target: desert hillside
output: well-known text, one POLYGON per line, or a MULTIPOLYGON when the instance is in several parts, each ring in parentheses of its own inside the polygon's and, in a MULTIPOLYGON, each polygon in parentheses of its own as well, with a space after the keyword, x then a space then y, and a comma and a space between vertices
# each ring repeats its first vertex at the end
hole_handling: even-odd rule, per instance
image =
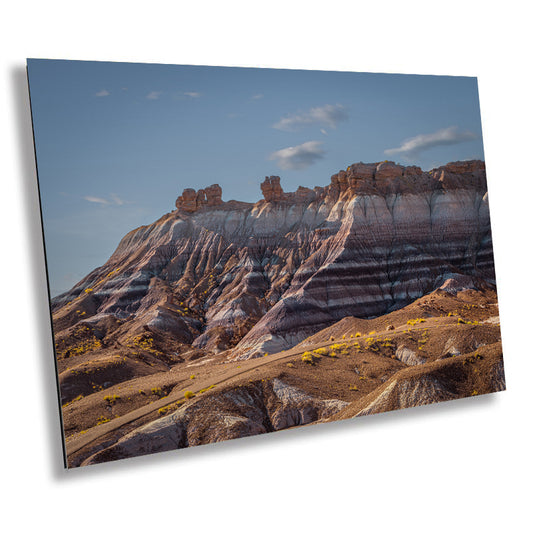
POLYGON ((261 187, 263 198, 254 204, 222 199, 222 190, 215 184, 200 190, 185 189, 175 202, 176 209, 150 225, 127 233, 109 260, 52 302, 55 342, 69 464, 74 466, 267 432, 320 421, 344 418, 503 390, 504 381, 484 162, 453 162, 429 172, 392 163, 354 164, 332 176, 329 185, 285 193, 277 176, 267 177, 261 187))

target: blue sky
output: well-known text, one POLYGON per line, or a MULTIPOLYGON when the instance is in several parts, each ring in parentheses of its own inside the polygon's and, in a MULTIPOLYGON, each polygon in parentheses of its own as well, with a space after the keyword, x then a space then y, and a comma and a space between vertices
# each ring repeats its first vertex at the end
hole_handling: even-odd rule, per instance
POLYGON ((266 175, 280 175, 283 189, 290 192, 299 186, 327 185, 332 174, 354 162, 375 162, 387 159, 428 169, 456 160, 484 158, 476 78, 237 68, 75 61, 27 60, 51 291, 53 296, 70 288, 92 269, 106 262, 123 235, 135 227, 150 223, 174 208, 175 199, 185 187, 201 188, 217 182, 223 188, 223 200, 235 199, 254 202, 261 198, 259 185, 266 175))

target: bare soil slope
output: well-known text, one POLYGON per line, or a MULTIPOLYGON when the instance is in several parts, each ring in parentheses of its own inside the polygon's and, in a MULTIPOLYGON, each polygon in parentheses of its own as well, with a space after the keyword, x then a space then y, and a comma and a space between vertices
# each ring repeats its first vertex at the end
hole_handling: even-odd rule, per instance
POLYGON ((264 433, 306 424, 352 417, 494 392, 505 388, 496 296, 489 288, 481 290, 462 290, 455 294, 442 290, 437 290, 404 308, 374 319, 365 320, 348 317, 312 336, 292 349, 244 361, 232 361, 229 352, 214 358, 194 357, 121 382, 70 402, 64 408, 69 465, 77 466, 264 433))

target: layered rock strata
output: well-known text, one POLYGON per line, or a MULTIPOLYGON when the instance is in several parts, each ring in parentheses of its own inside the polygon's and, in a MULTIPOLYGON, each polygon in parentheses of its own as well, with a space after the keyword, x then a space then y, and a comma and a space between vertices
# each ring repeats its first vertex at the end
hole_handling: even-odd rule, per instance
POLYGON ((372 317, 400 307, 432 290, 450 274, 468 275, 493 283, 494 271, 484 163, 480 161, 454 162, 426 173, 417 167, 405 167, 388 161, 370 164, 356 163, 332 176, 329 186, 310 188, 301 187, 295 192, 284 193, 278 176, 267 177, 261 187, 264 198, 254 204, 222 200, 222 191, 217 184, 198 191, 186 188, 176 202, 176 210, 150 225, 138 228, 125 236, 107 263, 89 274, 69 292, 53 299, 56 331, 80 321, 80 308, 85 314, 83 320, 95 323, 110 315, 174 335, 181 342, 215 353, 231 349, 231 358, 248 358, 288 348, 322 328, 346 316, 372 317))
POLYGON ((333 415, 350 404, 337 399, 318 399, 275 378, 270 382, 261 381, 221 392, 206 398, 200 398, 193 404, 184 406, 173 413, 136 429, 127 434, 111 446, 87 459, 84 465, 137 456, 267 433, 320 421, 333 415))

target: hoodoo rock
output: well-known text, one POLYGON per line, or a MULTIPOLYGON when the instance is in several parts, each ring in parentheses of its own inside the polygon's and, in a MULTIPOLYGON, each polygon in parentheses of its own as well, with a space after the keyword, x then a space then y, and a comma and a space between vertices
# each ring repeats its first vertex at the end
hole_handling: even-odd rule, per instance
POLYGON ((214 184, 204 189, 200 189, 197 193, 194 189, 188 188, 183 191, 182 195, 178 197, 175 204, 177 209, 181 212, 188 213, 192 213, 203 207, 210 207, 223 204, 222 198, 222 189, 218 184, 214 184))
POLYGON ((195 189, 187 188, 183 190, 182 196, 181 194, 176 201, 176 206, 180 211, 187 212, 193 212, 197 210, 197 194, 195 189))
POLYGON ((197 191, 186 188, 176 202, 177 211, 166 215, 151 225, 140 227, 125 236, 107 263, 93 271, 72 289, 52 300, 57 318, 55 327, 71 326, 81 319, 98 323, 111 315, 141 328, 164 332, 188 346, 214 354, 227 350, 230 358, 244 359, 289 348, 319 330, 347 316, 369 318, 397 309, 437 288, 436 282, 452 275, 464 275, 495 282, 484 163, 480 161, 454 162, 429 172, 384 161, 370 164, 356 163, 332 176, 330 185, 284 193, 278 176, 267 177, 260 187, 265 198, 254 204, 234 201, 223 202, 221 188, 216 184, 197 191))
POLYGON ((214 206, 222 204, 222 188, 218 184, 214 184, 204 189, 206 201, 205 205, 210 206, 214 206))
POLYGON ((282 188, 280 184, 280 177, 276 176, 271 176, 269 177, 265 177, 264 181, 261 185, 261 190, 264 196, 265 202, 275 202, 279 201, 283 199, 284 193, 282 188))

